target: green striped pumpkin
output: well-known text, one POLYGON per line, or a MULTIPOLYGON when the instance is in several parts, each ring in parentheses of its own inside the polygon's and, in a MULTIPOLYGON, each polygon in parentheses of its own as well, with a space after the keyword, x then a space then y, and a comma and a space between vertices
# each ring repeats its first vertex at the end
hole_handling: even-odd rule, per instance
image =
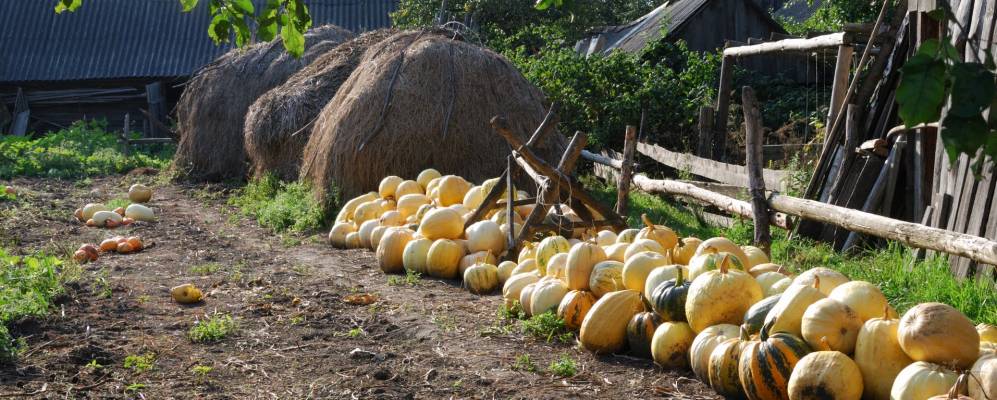
POLYGON ((739 378, 739 361, 741 352, 750 342, 750 337, 746 328, 741 325, 739 337, 729 339, 719 344, 709 356, 707 382, 717 393, 727 398, 743 398, 744 394, 739 378))
POLYGON ((769 333, 772 323, 765 324, 761 330, 759 341, 751 341, 742 350, 739 360, 739 378, 746 397, 750 400, 788 400, 788 381, 797 362, 812 350, 803 339, 788 333, 783 332, 769 333))
POLYGON ((653 312, 641 312, 634 315, 628 324, 627 329, 627 337, 631 355, 637 357, 651 359, 651 343, 655 332, 659 325, 664 322, 660 316, 653 312))
POLYGON ((770 296, 751 306, 745 314, 743 324, 748 330, 749 334, 758 334, 763 326, 766 316, 779 300, 781 295, 777 293, 776 295, 770 296))
POLYGON ((683 322, 687 321, 685 309, 685 306, 690 284, 683 276, 682 271, 683 267, 678 266, 678 273, 675 279, 668 280, 658 285, 650 296, 650 302, 654 310, 662 317, 664 321, 683 322))

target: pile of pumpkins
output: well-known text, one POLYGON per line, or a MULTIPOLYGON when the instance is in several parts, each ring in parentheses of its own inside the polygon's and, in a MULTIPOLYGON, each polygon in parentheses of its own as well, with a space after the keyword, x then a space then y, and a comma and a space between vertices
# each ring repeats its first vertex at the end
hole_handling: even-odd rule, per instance
POLYGON ((378 265, 388 274, 408 270, 448 279, 459 278, 470 292, 482 294, 501 288, 506 307, 520 307, 527 316, 555 312, 568 328, 577 332, 581 347, 602 354, 629 352, 666 368, 688 368, 722 396, 755 400, 827 398, 846 399, 909 399, 950 398, 997 399, 997 326, 975 325, 954 307, 939 303, 924 303, 911 308, 900 319, 876 284, 852 280, 832 269, 816 267, 796 275, 769 260, 765 252, 753 246, 739 246, 726 238, 680 238, 670 229, 643 217, 644 227, 616 232, 606 230, 576 238, 552 236, 524 244, 515 261, 496 262, 505 250, 505 237, 532 209, 517 209, 515 222, 498 210, 463 230, 464 223, 498 181, 492 179, 476 186, 461 178, 426 169, 413 182, 390 176, 381 181, 378 192, 362 195, 345 203, 328 237, 335 247, 376 249, 378 265))
POLYGON ((100 227, 112 229, 138 221, 152 222, 156 219, 154 211, 150 208, 140 203, 146 203, 150 201, 152 196, 152 190, 144 185, 136 184, 131 186, 128 192, 129 199, 132 203, 125 207, 119 207, 113 210, 101 203, 89 203, 82 207, 75 210, 74 215, 76 219, 90 227, 100 227))

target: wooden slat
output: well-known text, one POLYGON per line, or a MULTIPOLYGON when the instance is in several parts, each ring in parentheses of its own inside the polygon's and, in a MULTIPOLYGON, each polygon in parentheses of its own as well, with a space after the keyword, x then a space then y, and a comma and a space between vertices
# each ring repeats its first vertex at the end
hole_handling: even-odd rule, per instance
MULTIPOLYGON (((983 235, 985 228, 984 223, 989 216, 990 207, 976 206, 986 204, 988 200, 993 197, 994 193, 993 172, 993 163, 988 155, 984 162, 982 179, 977 182, 974 196, 971 202, 967 224, 964 232, 973 235, 983 235)), ((955 264, 955 277, 960 278, 969 277, 973 275, 974 264, 968 259, 960 257, 955 264)))
MULTIPOLYGON (((747 188, 749 184, 746 172, 743 166, 724 163, 695 156, 690 154, 674 152, 656 145, 644 143, 637 143, 637 150, 652 159, 665 165, 716 181, 747 188)), ((786 184, 789 180, 790 173, 786 171, 766 169, 763 172, 766 187, 776 190, 785 190, 786 184)))

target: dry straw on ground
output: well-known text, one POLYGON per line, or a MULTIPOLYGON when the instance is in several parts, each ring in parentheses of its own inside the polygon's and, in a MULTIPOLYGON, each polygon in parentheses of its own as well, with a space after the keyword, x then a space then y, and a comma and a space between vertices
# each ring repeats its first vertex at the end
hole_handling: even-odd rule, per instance
MULTIPOLYGON (((497 114, 506 115, 514 132, 526 137, 539 125, 545 114, 545 99, 541 91, 526 80, 508 60, 490 50, 432 33, 407 31, 395 35, 369 48, 359 66, 320 114, 304 152, 301 177, 311 182, 322 196, 334 184, 340 188, 344 196, 354 196, 365 191, 375 190, 380 179, 389 174, 413 178, 423 169, 433 167, 445 174, 456 174, 477 182, 499 175, 506 168, 507 143, 490 129, 489 120, 497 114)), ((537 146, 537 151, 549 161, 556 161, 565 145, 563 137, 553 133, 537 146)))
POLYGON ((251 173, 258 177, 271 172, 284 180, 297 179, 302 157, 302 151, 310 136, 312 125, 319 113, 355 69, 367 48, 397 32, 388 28, 365 33, 336 47, 293 75, 283 84, 267 92, 252 104, 246 117, 244 132, 245 147, 249 160, 251 173))
POLYGON ((205 67, 190 80, 177 106, 177 116, 180 139, 174 162, 174 168, 180 176, 196 180, 217 181, 227 179, 243 179, 246 174, 246 156, 243 137, 243 126, 248 108, 256 99, 267 91, 281 84, 290 76, 326 52, 352 37, 352 33, 336 26, 328 25, 310 30, 305 36, 306 51, 301 58, 296 59, 285 51, 279 38, 267 43, 254 44, 244 49, 234 49, 205 67))

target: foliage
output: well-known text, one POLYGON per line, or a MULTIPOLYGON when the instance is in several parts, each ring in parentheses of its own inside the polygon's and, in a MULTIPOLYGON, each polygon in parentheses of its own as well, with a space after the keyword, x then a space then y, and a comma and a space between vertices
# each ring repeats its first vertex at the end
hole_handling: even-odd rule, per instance
POLYGON ((560 377, 571 377, 577 374, 577 369, 576 362, 566 354, 562 354, 558 360, 552 361, 549 367, 549 371, 560 377))
POLYGON ((536 365, 532 360, 529 354, 522 354, 518 356, 517 355, 515 363, 511 366, 512 370, 518 370, 530 372, 536 372, 538 369, 536 365))
POLYGON ((302 182, 282 182, 273 175, 269 174, 261 178, 252 180, 235 195, 229 199, 228 203, 233 206, 239 207, 244 215, 255 218, 260 225, 268 228, 275 232, 305 232, 317 229, 323 226, 328 215, 322 203, 316 199, 310 185, 302 182))
POLYGON ((217 313, 197 322, 190 329, 187 336, 192 341, 198 343, 207 343, 220 341, 236 331, 237 325, 235 321, 231 315, 217 313))
MULTIPOLYGON (((803 21, 797 22, 790 19, 777 17, 788 33, 792 35, 805 36, 809 33, 816 32, 829 32, 840 31, 845 23, 852 22, 869 22, 874 21, 878 13, 878 8, 881 3, 865 0, 836 0, 832 1, 823 1, 809 18, 803 21)), ((807 2, 811 6, 814 0, 794 0, 787 3, 784 7, 789 7, 797 3, 807 2)))
POLYGON ((61 271, 62 261, 55 257, 39 254, 22 257, 10 254, 0 247, 0 363, 12 361, 21 346, 11 337, 7 324, 20 318, 45 315, 52 306, 54 298, 63 292, 66 278, 61 271))
POLYGON ((498 313, 499 318, 504 321, 516 320, 525 319, 526 317, 521 305, 518 301, 513 301, 511 305, 502 304, 499 308, 498 313))
POLYGON ((132 370, 137 373, 141 373, 152 370, 154 368, 157 357, 155 353, 150 352, 142 355, 128 355, 124 361, 124 368, 132 370))
POLYGON ((404 277, 394 275, 387 277, 387 284, 390 286, 400 286, 405 285, 410 286, 414 286, 418 285, 421 279, 421 273, 414 271, 406 269, 404 277))
POLYGON ((557 340, 566 343, 573 341, 573 335, 566 327, 563 320, 558 317, 553 311, 548 311, 542 314, 532 316, 530 319, 521 322, 523 333, 551 342, 557 340))
POLYGON ((117 136, 106 131, 106 121, 77 121, 66 129, 49 133, 37 138, 8 135, 0 137, 0 178, 7 179, 17 176, 37 176, 59 178, 70 178, 119 173, 123 173, 135 168, 144 167, 162 168, 168 166, 174 150, 173 146, 168 146, 158 152, 150 153, 137 150, 128 155, 123 154, 119 148, 117 136))
MULTIPOLYGON (((242 47, 252 42, 254 38, 264 41, 271 41, 279 34, 286 51, 298 58, 304 51, 304 38, 303 33, 311 27, 312 21, 304 0, 268 0, 263 8, 258 13, 251 0, 207 0, 212 19, 207 34, 217 44, 228 43, 234 38, 237 46, 242 47), (255 24, 255 30, 250 26, 255 24)), ((55 13, 73 12, 83 5, 83 0, 58 0, 55 9, 55 13)), ((190 12, 198 6, 201 0, 179 0, 184 12, 190 12)))

